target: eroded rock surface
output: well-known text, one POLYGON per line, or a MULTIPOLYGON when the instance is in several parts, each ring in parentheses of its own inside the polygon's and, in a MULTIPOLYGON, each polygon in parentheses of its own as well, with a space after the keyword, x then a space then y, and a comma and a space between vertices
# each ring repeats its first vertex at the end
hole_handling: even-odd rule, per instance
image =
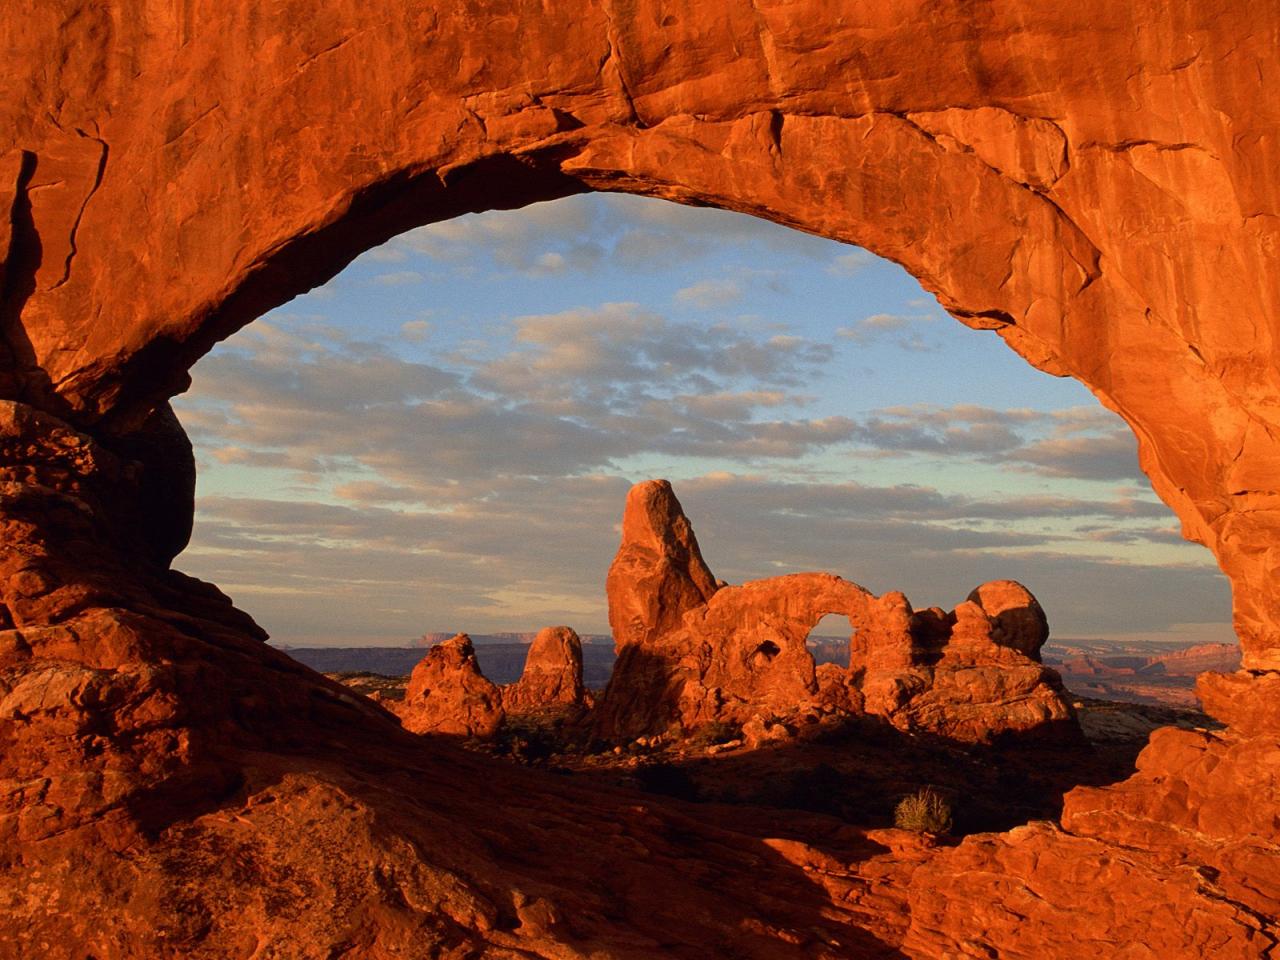
POLYGON ((979 13, 964 4, 868 2, 846 16, 815 0, 770 6, 727 0, 712 14, 645 1, 620 8, 585 0, 550 5, 518 0, 496 7, 431 0, 374 0, 356 7, 227 4, 205 18, 152 9, 136 0, 54 1, 18 11, 0 26, 7 66, 0 74, 0 225, 6 353, 0 395, 29 402, 83 428, 127 433, 184 384, 187 368, 219 338, 335 273, 356 255, 402 230, 482 208, 509 207, 592 189, 622 190, 743 211, 865 246, 906 266, 960 321, 995 333, 1041 370, 1079 378, 1134 427, 1144 468, 1191 538, 1210 546, 1231 579, 1247 669, 1280 669, 1280 594, 1275 551, 1280 515, 1272 479, 1280 462, 1280 347, 1275 249, 1280 240, 1273 36, 1280 13, 1239 3, 1040 4, 1026 0, 979 13))
POLYGON ((1275 943, 1274 912, 1250 911, 1276 877, 1269 750, 1280 730, 1274 689, 1280 662, 1280 362, 1277 10, 1250 3, 863 3, 838 12, 815 0, 704 5, 366 0, 360 3, 161 5, 128 0, 54 0, 16 5, 0 22, 0 385, 1 411, 0 552, 0 956, 477 955, 707 956, 708 943, 740 957, 1111 955, 1147 943, 1162 957, 1264 956, 1275 943), (388 714, 265 647, 261 631, 214 588, 164 569, 191 519, 182 497, 156 515, 150 491, 185 489, 188 455, 172 431, 140 436, 213 343, 401 230, 480 209, 517 206, 589 189, 621 190, 744 211, 864 246, 904 264, 962 323, 992 331, 1041 370, 1079 378, 1135 428, 1142 465, 1191 538, 1208 545, 1231 580, 1244 673, 1204 686, 1228 732, 1155 740, 1130 785, 1083 795, 1068 805, 1067 829, 968 841, 946 856, 884 836, 852 839, 824 826, 756 823, 718 831, 669 807, 504 770, 401 731, 388 714), (491 816, 477 824, 474 797, 483 789, 491 816), (1233 827, 1212 810, 1247 805, 1233 827), (1091 896, 1064 910, 1072 889, 1091 896))
POLYGON ((502 704, 508 713, 515 713, 547 707, 577 707, 583 704, 584 696, 582 646, 578 634, 568 626, 546 627, 538 632, 530 646, 523 673, 516 683, 505 686, 502 690, 502 704))
POLYGON ((404 700, 397 706, 404 728, 415 733, 431 733, 484 738, 493 736, 501 725, 504 715, 502 690, 483 676, 476 658, 472 641, 466 634, 459 634, 431 648, 412 671, 404 700))
POLYGON ((856 584, 827 573, 793 574, 705 592, 685 585, 715 583, 699 553, 691 525, 666 481, 648 481, 631 488, 624 511, 622 541, 607 580, 611 621, 618 632, 618 660, 596 716, 597 731, 607 739, 628 740, 711 724, 811 717, 837 709, 883 716, 900 729, 968 742, 986 742, 1004 734, 1069 735, 1077 730, 1058 676, 1037 661, 1048 631, 1043 611, 1026 588, 1010 580, 984 584, 950 614, 937 609, 915 612, 899 592, 877 598, 856 584), (806 638, 824 615, 846 615, 853 629, 850 662, 841 685, 826 675, 820 685, 806 638))

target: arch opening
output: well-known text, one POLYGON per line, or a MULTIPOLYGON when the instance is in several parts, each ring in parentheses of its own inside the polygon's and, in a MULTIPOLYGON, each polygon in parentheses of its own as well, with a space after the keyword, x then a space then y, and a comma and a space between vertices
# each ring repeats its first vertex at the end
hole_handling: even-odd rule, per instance
POLYGON ((850 655, 858 633, 858 628, 849 616, 835 612, 824 614, 821 618, 810 630, 806 640, 806 646, 813 655, 816 667, 828 663, 844 668, 850 667, 850 655))
MULTIPOLYGON (((727 570, 734 580, 781 570, 823 568, 927 601, 955 602, 977 583, 1003 574, 1051 584, 1049 607, 1063 610, 1063 596, 1127 595, 1097 544, 1166 551, 1169 532, 1153 525, 1164 509, 1142 496, 1124 428, 1079 391, 1064 390, 949 322, 905 273, 865 252, 723 212, 599 194, 437 224, 374 249, 334 282, 252 326, 196 369, 196 390, 177 401, 203 446, 214 543, 198 539, 191 555, 211 562, 193 568, 251 602, 279 643, 306 648, 328 643, 402 645, 425 633, 522 634, 553 620, 576 621, 583 635, 607 642, 602 597, 583 593, 606 565, 625 479, 673 475, 713 544, 735 539, 727 570), (509 578, 473 591, 469 610, 441 615, 394 584, 387 570, 418 563, 434 550, 451 570, 434 595, 464 590, 504 564, 509 578), (534 525, 561 558, 576 544, 594 543, 593 552, 548 585, 528 576, 546 551, 511 536, 515 517, 534 525), (384 625, 353 637, 351 610, 364 608, 361 590, 377 595, 384 625), (373 560, 354 579, 342 567, 357 541, 373 560), (637 446, 585 453, 609 429, 637 446), (537 480, 548 473, 588 502, 588 510, 537 480), (214 403, 202 401, 202 371, 211 368, 214 403), (281 481, 301 496, 269 496, 260 494, 281 481), (301 607, 310 628, 280 628, 301 607), (521 611, 502 621, 484 617, 497 608, 521 611), (432 525, 458 529, 448 539, 432 538, 432 525), (797 525, 807 550, 782 533, 797 525), (308 577, 305 558, 320 558, 321 570, 308 577), (238 560, 228 546, 236 541, 249 547, 238 560), (326 532, 309 535, 307 516, 326 532)), ((1189 610, 1213 591, 1178 589, 1189 610)), ((1066 621, 1065 635, 1092 631, 1066 621)))
MULTIPOLYGON (((4 780, 30 786, 9 799, 22 852, 5 869, 26 923, 9 924, 14 943, 134 943, 155 954, 181 940, 223 956, 254 940, 324 944, 348 927, 389 945, 413 932, 510 950, 512 932, 533 952, 631 942, 718 942, 745 903, 761 924, 727 934, 746 951, 948 954, 972 944, 1033 955, 1089 935, 1194 957, 1207 939, 1245 956, 1274 939, 1275 894, 1255 883, 1257 852, 1275 848, 1274 804, 1259 797, 1257 769, 1274 758, 1280 638, 1275 470, 1280 379, 1268 320, 1278 313, 1271 125, 1266 14, 1186 5, 1138 32, 1125 6, 972 8, 970 4, 868 5, 834 21, 822 4, 727 4, 710 16, 643 5, 373 3, 359 10, 329 4, 300 26, 293 5, 209 7, 210 16, 132 17, 128 6, 80 5, 71 19, 50 8, 17 15, 0 179, 3 321, 7 531, 3 605, 5 702, 20 709, 2 756, 4 780), (1134 427, 1153 486, 1230 576, 1246 671, 1205 684, 1232 735, 1166 730, 1124 790, 1074 791, 1060 831, 1043 825, 925 853, 908 880, 864 842, 820 849, 778 840, 783 816, 745 826, 740 839, 754 866, 701 823, 499 769, 483 780, 499 836, 520 836, 520 851, 474 842, 474 798, 442 777, 481 782, 482 766, 399 735, 378 711, 287 663, 217 591, 162 567, 183 534, 180 508, 151 530, 135 520, 160 491, 182 491, 181 440, 157 438, 151 416, 213 341, 335 271, 373 238, 455 211, 523 203, 584 189, 628 191, 747 212, 869 248, 909 268, 955 317, 996 332, 1037 368, 1080 378, 1134 427), (1054 887, 1053 862, 1099 868, 1110 908, 1087 930, 1050 895, 1009 905, 1019 890, 1054 887), (651 857, 655 910, 616 911, 597 895, 619 890, 618 823, 651 857), (139 870, 102 888, 100 922, 87 932, 82 905, 44 893, 119 874, 121 848, 139 870), (296 910, 261 918, 261 878, 285 875, 318 894, 296 910), (370 912, 367 863, 384 863, 395 890, 370 912), (151 892, 176 887, 192 923, 173 926, 151 892), (289 809, 317 827, 295 844, 278 816, 289 809), (870 893, 850 907, 840 873, 870 893), (701 858, 722 882, 699 885, 701 858), (315 858, 316 842, 353 855, 315 858), (573 818, 524 815, 570 807, 573 818)), ((303 553, 338 547, 355 523, 330 509, 330 532, 303 553)), ((701 518, 729 499, 720 489, 689 506, 701 518)), ((754 560, 789 560, 758 548, 754 560)))

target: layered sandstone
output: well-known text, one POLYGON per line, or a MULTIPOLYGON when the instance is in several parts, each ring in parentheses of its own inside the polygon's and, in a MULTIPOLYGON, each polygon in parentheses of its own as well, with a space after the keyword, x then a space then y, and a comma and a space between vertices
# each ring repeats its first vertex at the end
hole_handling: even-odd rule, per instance
POLYGON ((1164 957, 1263 956, 1275 947, 1272 747, 1280 651, 1279 340, 1280 191, 1274 8, 1238 3, 864 3, 837 11, 816 0, 689 5, 388 0, 160 5, 131 0, 51 0, 6 11, 0 34, 0 421, 0 704, 0 956, 490 955, 706 956, 708 943, 745 957, 1118 955, 1137 948, 1164 957), (866 247, 905 265, 963 323, 993 332, 1040 369, 1079 379, 1132 426, 1152 485, 1230 576, 1244 671, 1201 687, 1227 731, 1155 739, 1130 784, 1073 798, 1065 826, 969 840, 950 852, 829 834, 811 847, 790 837, 795 820, 718 831, 663 805, 500 769, 401 731, 389 715, 266 648, 261 631, 214 588, 166 569, 190 524, 190 452, 164 406, 209 346, 401 230, 475 210, 520 205, 589 189, 620 190, 739 210, 866 247), (473 816, 480 789, 494 812, 483 826, 473 816))
POLYGON ((522 675, 517 682, 502 688, 502 701, 507 713, 525 712, 547 707, 581 707, 584 699, 582 645, 578 634, 568 626, 546 627, 538 632, 530 646, 522 675))
POLYGON ((1043 612, 1027 588, 1010 580, 984 584, 950 614, 936 609, 914 612, 905 597, 896 592, 877 598, 858 585, 826 573, 793 574, 705 592, 678 588, 692 583, 716 584, 699 552, 692 527, 667 481, 648 481, 631 488, 624 509, 621 544, 607 580, 611 622, 617 631, 618 661, 595 717, 597 733, 611 740, 629 740, 707 725, 812 716, 837 710, 882 716, 899 729, 966 742, 988 742, 1004 734, 1071 735, 1075 720, 1056 674, 1037 662, 1049 629, 1043 612), (828 676, 821 685, 807 643, 808 634, 828 613, 846 616, 853 630, 850 661, 842 682, 828 676))
POLYGON ((1017 4, 978 15, 963 5, 872 3, 837 17, 815 0, 769 7, 733 0, 710 14, 667 10, 653 0, 619 10, 587 0, 550 6, 512 0, 500 11, 464 3, 376 0, 356 8, 230 4, 199 18, 126 0, 54 1, 0 23, 8 65, 0 79, 0 248, 4 254, 5 392, 84 426, 121 433, 185 384, 185 370, 217 339, 336 272, 358 253, 406 228, 486 207, 510 207, 590 189, 624 190, 748 212, 866 247, 903 264, 962 322, 995 332, 1038 368, 1081 379, 1135 427, 1144 467, 1191 537, 1213 548, 1232 581, 1247 668, 1280 668, 1280 601, 1270 544, 1280 526, 1273 487, 1280 386, 1273 321, 1280 303, 1272 250, 1280 236, 1271 71, 1274 12, 1227 4, 1017 4))
POLYGON ((485 738, 495 735, 505 717, 502 690, 484 676, 477 662, 471 638, 465 634, 459 634, 431 648, 411 673, 404 700, 398 706, 398 712, 405 729, 415 733, 432 733, 485 738))

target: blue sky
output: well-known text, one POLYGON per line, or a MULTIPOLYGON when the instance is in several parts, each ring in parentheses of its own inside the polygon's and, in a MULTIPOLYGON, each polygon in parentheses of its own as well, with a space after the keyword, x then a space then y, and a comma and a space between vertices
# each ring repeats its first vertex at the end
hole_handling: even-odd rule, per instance
POLYGON ((1132 436, 1080 384, 1036 372, 989 332, 971 331, 949 318, 903 269, 862 251, 744 216, 633 197, 595 194, 421 227, 363 255, 334 280, 262 318, 214 350, 193 371, 193 388, 174 403, 196 445, 200 468, 195 536, 178 566, 221 585, 283 644, 402 644, 425 632, 531 630, 554 622, 605 633, 604 576, 617 543, 617 525, 628 484, 659 475, 673 480, 715 574, 734 582, 805 569, 830 570, 879 592, 901 588, 917 606, 954 606, 979 582, 1004 576, 1022 580, 1042 599, 1056 635, 1193 641, 1229 638, 1229 594, 1208 552, 1177 537, 1176 521, 1138 473, 1132 436))

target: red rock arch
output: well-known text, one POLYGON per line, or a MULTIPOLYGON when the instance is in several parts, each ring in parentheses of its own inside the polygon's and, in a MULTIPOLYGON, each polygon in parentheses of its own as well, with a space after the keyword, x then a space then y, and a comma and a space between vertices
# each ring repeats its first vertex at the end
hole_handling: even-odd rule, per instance
MULTIPOLYGON (((186 370, 219 338, 337 271, 362 250, 408 227, 474 210, 518 205, 584 190, 622 190, 741 211, 869 248, 906 266, 963 323, 992 330, 1041 370, 1079 378, 1135 429, 1143 467, 1190 537, 1211 547, 1230 580, 1246 668, 1280 670, 1277 317, 1280 313, 1276 47, 1280 17, 1244 4, 914 0, 836 6, 820 0, 725 0, 721 3, 509 0, 217 3, 206 0, 50 0, 5 14, 0 32, 0 254, 0 468, 4 482, 0 665, 5 671, 4 777, 25 787, 7 795, 3 838, 77 838, 97 855, 162 828, 163 797, 228 790, 246 761, 226 745, 320 743, 269 733, 272 711, 285 709, 301 723, 374 729, 383 720, 265 650, 223 598, 157 566, 183 538, 181 503, 153 530, 154 492, 183 488, 181 440, 164 426, 163 401, 186 384, 186 370)), ((1183 762, 1172 787, 1150 771, 1116 801, 1089 796, 1067 808, 1079 857, 1101 857, 1130 821, 1154 818, 1185 832, 1140 834, 1225 876, 1247 875, 1259 849, 1275 850, 1275 791, 1240 793, 1275 762, 1261 741, 1204 735, 1214 774, 1183 762), (1252 812, 1248 822, 1200 818, 1205 796, 1252 812)), ((1226 884, 1228 900, 1177 887, 1200 910, 1194 935, 1148 929, 1145 887, 1119 878, 1113 926, 1174 957, 1211 942, 1220 956, 1252 956, 1276 903, 1255 886, 1226 884)), ((1275 674, 1241 675, 1210 688, 1240 737, 1276 728, 1275 674)), ((914 903, 910 950, 945 953, 949 926, 924 885, 914 903)), ((984 876, 1029 835, 961 848, 956 877, 984 876)), ((501 912, 454 898, 444 910, 460 930, 502 929, 501 912)), ((554 940, 554 914, 526 896, 512 907, 525 927, 554 940)), ((1001 933, 1032 955, 1050 927, 1049 920, 1001 933)), ((55 910, 21 936, 64 934, 67 914, 55 910)), ((1131 875, 1157 876, 1160 855, 1128 860, 1131 875)), ((152 929, 150 919, 124 912, 112 929, 152 929)), ((51 844, 22 863, 61 864, 51 844)))
POLYGON ((352 7, 300 2, 263 13, 252 5, 210 8, 189 0, 163 13, 137 0, 84 5, 62 0, 0 25, 11 59, 0 125, 0 198, 4 219, 7 391, 83 425, 124 431, 185 382, 185 370, 220 337, 336 272, 360 251, 406 228, 471 210, 515 206, 589 189, 622 190, 742 211, 863 246, 903 264, 963 323, 994 330, 1037 367, 1081 380, 1134 427, 1144 468, 1189 535, 1211 547, 1231 580, 1246 665, 1259 670, 1280 666, 1280 591, 1275 580, 1277 348, 1275 122, 1253 67, 1270 61, 1269 29, 1255 12, 1162 4, 1156 30, 1141 9, 1092 4, 1048 11, 1031 4, 978 10, 965 2, 874 4, 839 13, 819 1, 721 4, 713 15, 686 4, 377 1, 352 7))

